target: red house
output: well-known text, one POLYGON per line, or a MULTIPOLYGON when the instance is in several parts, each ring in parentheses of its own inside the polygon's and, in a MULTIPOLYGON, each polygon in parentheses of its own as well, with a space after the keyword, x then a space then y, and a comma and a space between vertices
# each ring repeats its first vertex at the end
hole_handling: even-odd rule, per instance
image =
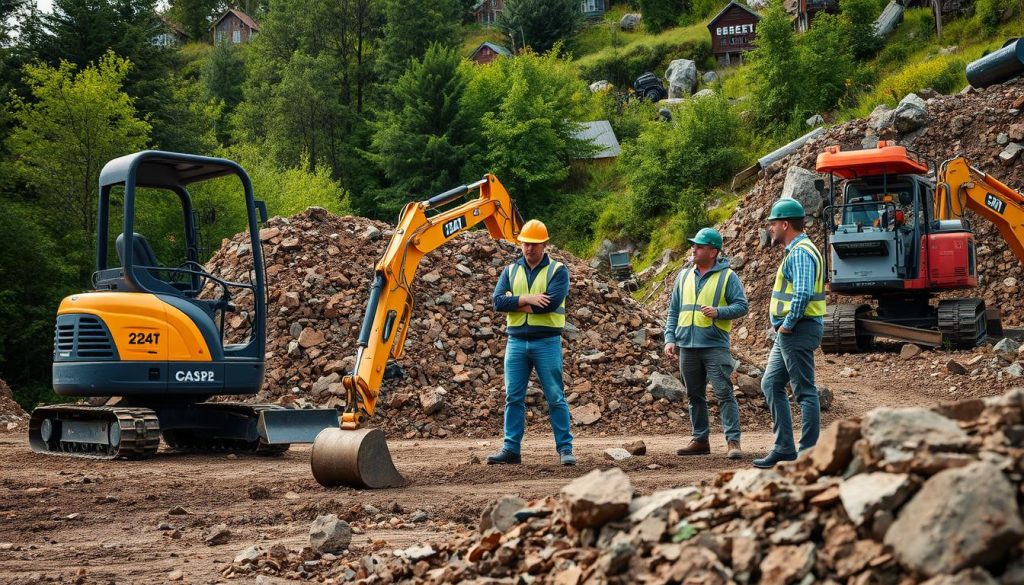
POLYGON ((735 62, 742 63, 742 53, 754 49, 753 41, 756 35, 756 28, 761 16, 745 5, 732 0, 707 24, 711 35, 712 51, 719 63, 723 65, 729 65, 735 62))
POLYGON ((473 6, 473 10, 475 21, 479 24, 493 24, 496 20, 498 14, 503 10, 503 0, 480 0, 473 6))
POLYGON ((470 56, 470 60, 477 64, 486 64, 491 62, 500 57, 511 57, 512 55, 510 50, 500 45, 489 42, 482 42, 474 51, 470 56))
POLYGON ((229 42, 235 44, 248 43, 251 39, 260 29, 258 24, 247 14, 238 9, 230 8, 215 21, 212 27, 214 44, 222 42, 229 42))

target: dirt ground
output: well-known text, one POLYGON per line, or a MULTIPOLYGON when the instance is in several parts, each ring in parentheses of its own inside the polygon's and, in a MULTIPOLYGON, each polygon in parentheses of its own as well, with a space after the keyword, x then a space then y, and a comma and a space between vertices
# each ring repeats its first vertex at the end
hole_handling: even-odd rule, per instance
MULTIPOLYGON (((750 459, 771 447, 770 429, 744 427, 743 445, 748 455, 741 461, 727 460, 719 426, 715 420, 712 456, 684 459, 673 455, 687 434, 648 436, 592 436, 582 429, 575 445, 581 464, 574 468, 558 467, 549 430, 532 429, 524 446, 524 465, 492 467, 473 462, 499 447, 499 427, 491 440, 455 438, 414 441, 390 440, 396 464, 412 483, 407 488, 373 491, 322 488, 313 480, 308 465, 310 446, 296 446, 282 457, 186 455, 163 451, 149 461, 84 461, 32 454, 23 428, 0 434, 0 583, 71 582, 163 583, 177 570, 186 584, 223 582, 221 571, 238 552, 257 542, 280 543, 296 550, 308 542, 309 523, 319 514, 334 513, 350 521, 358 533, 353 540, 352 555, 382 548, 404 548, 444 533, 474 530, 482 507, 503 494, 516 494, 528 499, 552 495, 570 479, 613 463, 604 457, 603 450, 639 438, 647 442, 648 454, 619 463, 642 493, 712 480, 719 471, 748 467, 750 459), (211 527, 224 523, 232 533, 225 544, 211 545, 205 541, 211 527), (364 503, 380 510, 363 510, 364 503)), ((928 352, 912 360, 902 360, 893 347, 888 352, 863 356, 818 356, 820 384, 828 386, 836 396, 832 409, 824 417, 826 424, 835 418, 860 414, 879 406, 929 405, 958 398, 999 394, 1001 390, 990 384, 973 383, 969 376, 950 376, 941 369, 952 354, 928 352)), ((253 582, 247 576, 230 582, 253 582)))

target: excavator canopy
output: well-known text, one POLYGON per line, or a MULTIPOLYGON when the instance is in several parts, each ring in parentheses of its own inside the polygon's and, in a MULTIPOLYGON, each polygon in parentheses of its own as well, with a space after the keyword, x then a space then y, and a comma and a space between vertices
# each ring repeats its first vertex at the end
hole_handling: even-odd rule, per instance
POLYGON ((817 156, 816 169, 817 173, 829 173, 844 179, 893 174, 925 174, 929 171, 927 164, 908 152, 905 147, 892 145, 892 142, 879 142, 878 148, 873 149, 842 151, 839 146, 832 146, 817 156))

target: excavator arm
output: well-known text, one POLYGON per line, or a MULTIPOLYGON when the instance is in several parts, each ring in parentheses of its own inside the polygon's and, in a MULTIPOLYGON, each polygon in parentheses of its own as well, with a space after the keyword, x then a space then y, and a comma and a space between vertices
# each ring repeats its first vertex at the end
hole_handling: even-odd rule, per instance
POLYGON ((381 259, 377 262, 369 297, 358 340, 358 349, 353 372, 342 380, 346 395, 346 404, 342 417, 342 429, 351 430, 360 429, 374 412, 388 358, 401 358, 413 308, 412 283, 421 258, 460 234, 483 221, 492 238, 517 243, 523 221, 514 203, 496 176, 488 174, 480 181, 452 189, 425 201, 408 203, 402 211, 398 225, 381 259), (455 201, 478 188, 479 196, 456 207, 428 216, 430 212, 455 201))
POLYGON ((966 208, 992 222, 1018 258, 1024 263, 1024 195, 982 171, 970 165, 964 157, 958 157, 944 162, 939 169, 933 215, 936 220, 959 219, 966 208))

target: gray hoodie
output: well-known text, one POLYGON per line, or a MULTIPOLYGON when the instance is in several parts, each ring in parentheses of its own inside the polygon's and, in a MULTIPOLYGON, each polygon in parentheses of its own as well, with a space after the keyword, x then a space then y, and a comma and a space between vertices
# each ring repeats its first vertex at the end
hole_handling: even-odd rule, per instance
MULTIPOLYGON (((667 315, 664 334, 666 343, 673 343, 681 348, 688 349, 730 347, 730 335, 715 326, 705 328, 692 325, 685 327, 677 327, 682 295, 683 276, 696 267, 689 267, 682 270, 677 277, 667 315)), ((736 272, 731 272, 725 286, 725 306, 717 306, 719 313, 718 319, 732 320, 744 316, 748 311, 748 302, 741 282, 736 272)), ((729 267, 728 259, 720 257, 715 265, 707 272, 697 277, 696 290, 698 295, 707 281, 709 275, 729 267)))

